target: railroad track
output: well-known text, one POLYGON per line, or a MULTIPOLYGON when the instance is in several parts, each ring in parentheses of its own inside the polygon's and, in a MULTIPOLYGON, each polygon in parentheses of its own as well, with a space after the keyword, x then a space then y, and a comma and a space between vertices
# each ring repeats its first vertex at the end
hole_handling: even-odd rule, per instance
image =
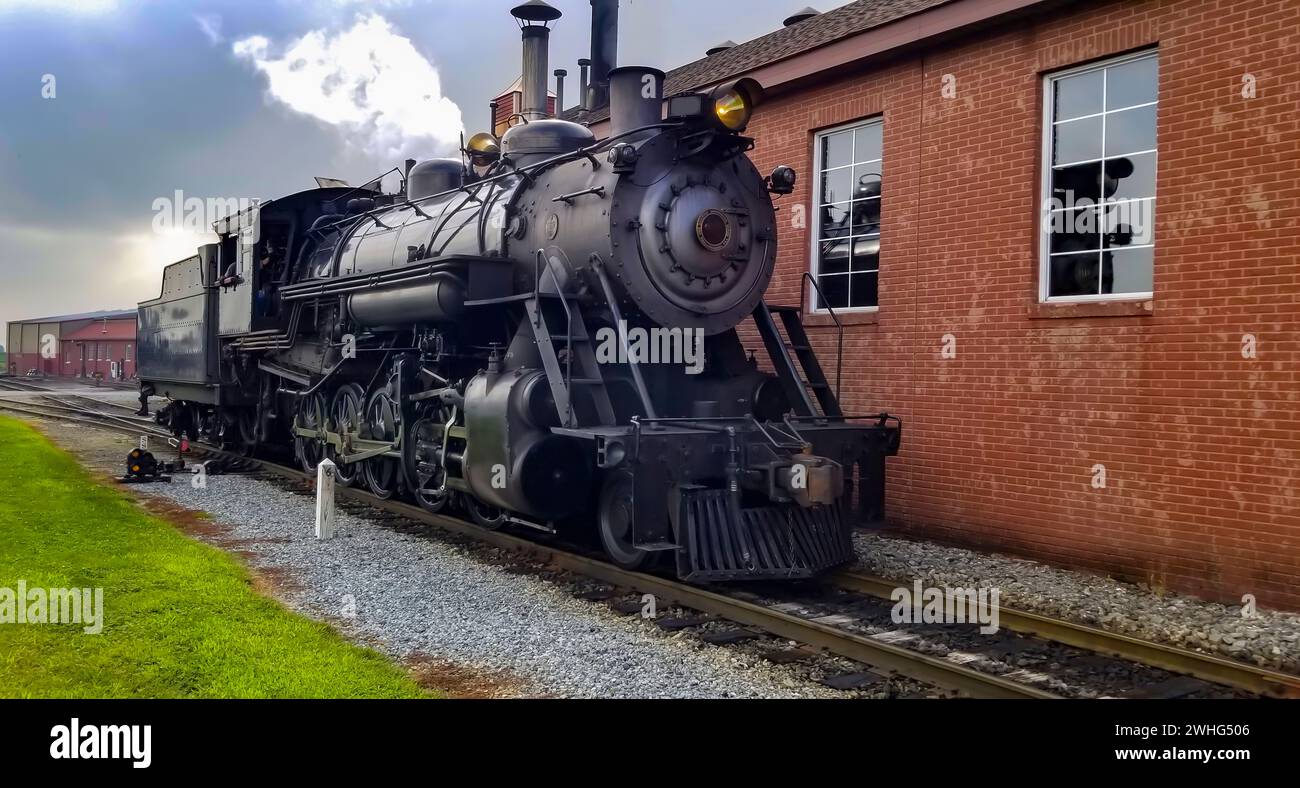
MULTIPOLYGON (((1154 642, 1000 605, 999 624, 1013 631, 1058 643, 1204 680, 1263 696, 1281 698, 1300 698, 1300 677, 1237 661, 1154 642)), ((829 577, 827 581, 835 586, 881 599, 891 599, 891 592, 905 584, 853 571, 844 571, 829 577)), ((965 608, 966 600, 950 595, 954 607, 965 608)), ((966 620, 975 620, 969 614, 966 620)))
POLYGON ((15 378, 5 378, 0 380, 0 390, 17 391, 21 392, 42 391, 52 391, 31 381, 23 379, 15 378))
MULTIPOLYGON (((973 697, 1050 699, 1061 697, 1052 692, 815 620, 795 615, 725 593, 684 584, 667 578, 626 570, 601 560, 499 531, 487 531, 471 523, 442 514, 434 514, 402 501, 380 499, 362 489, 337 487, 336 494, 360 504, 500 548, 540 558, 557 568, 642 594, 652 594, 659 601, 705 613, 862 663, 880 674, 892 673, 973 697)), ((1039 615, 1000 607, 1000 623, 1008 629, 1043 639, 1269 697, 1300 697, 1300 677, 1213 656, 1171 647, 1039 615)), ((131 420, 69 405, 33 405, 0 400, 0 409, 81 423, 136 436, 145 434, 165 440, 172 436, 148 421, 131 420)), ((246 457, 195 443, 196 453, 244 462, 293 483, 312 484, 315 479, 301 471, 268 460, 246 457)), ((854 572, 842 572, 827 579, 832 586, 886 600, 899 583, 854 572)))

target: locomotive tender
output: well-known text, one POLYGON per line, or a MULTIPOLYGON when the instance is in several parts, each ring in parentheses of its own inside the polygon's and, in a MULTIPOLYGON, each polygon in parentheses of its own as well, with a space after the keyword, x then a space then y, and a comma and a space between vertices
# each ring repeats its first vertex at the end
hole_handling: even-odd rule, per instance
MULTIPOLYGON (((883 517, 885 458, 898 450, 901 426, 894 416, 845 417, 801 324, 802 306, 772 306, 762 300, 777 262, 775 194, 791 193, 795 173, 783 166, 764 178, 746 155, 753 143, 742 134, 762 89, 748 79, 663 100, 664 73, 634 66, 592 75, 610 99, 610 133, 599 141, 586 126, 545 116, 547 27, 560 13, 536 0, 513 10, 523 30, 525 77, 522 116, 500 139, 476 134, 459 158, 408 163, 398 193, 330 186, 266 202, 216 223, 218 242, 165 269, 161 296, 138 307, 141 392, 169 399, 157 418, 174 432, 251 452, 272 444, 289 445, 309 473, 326 456, 337 464, 340 484, 363 485, 379 497, 406 495, 432 513, 455 507, 487 529, 509 525, 553 531, 561 522, 594 527, 609 558, 627 568, 649 568, 659 557, 674 559, 679 578, 696 581, 808 577, 852 560, 851 528, 883 517), (762 344, 762 366, 737 331, 748 320, 762 344), (703 358, 690 365, 673 349, 702 348, 703 358), (650 360, 633 334, 666 351, 650 360)), ((606 18, 618 2, 592 2, 606 18)))

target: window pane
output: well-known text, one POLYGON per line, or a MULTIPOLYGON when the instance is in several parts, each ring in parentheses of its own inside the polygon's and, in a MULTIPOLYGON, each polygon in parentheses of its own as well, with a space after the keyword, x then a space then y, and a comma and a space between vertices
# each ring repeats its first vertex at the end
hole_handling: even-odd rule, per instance
POLYGON ((1075 210, 1057 211, 1051 214, 1048 230, 1050 234, 1049 251, 1054 254, 1090 250, 1099 250, 1101 246, 1098 211, 1096 207, 1075 210))
POLYGON ((850 302, 853 307, 869 307, 878 305, 878 273, 873 272, 869 273, 856 273, 851 276, 850 302))
POLYGON ((1107 160, 1105 167, 1107 178, 1107 198, 1115 200, 1146 198, 1155 197, 1156 175, 1156 153, 1150 153, 1107 160))
POLYGON ((1060 79, 1054 81, 1055 100, 1054 105, 1054 120, 1064 120, 1102 112, 1103 80, 1103 72, 1099 70, 1060 79))
POLYGON ((867 235, 879 233, 881 200, 877 199, 861 200, 853 203, 852 216, 852 234, 857 235, 867 235))
POLYGON ((1104 253, 1105 262, 1102 281, 1103 293, 1112 293, 1116 294, 1153 292, 1153 271, 1154 247, 1137 249, 1119 250, 1104 253))
POLYGON ((1101 252, 1086 254, 1076 254, 1050 258, 1050 296, 1055 297, 1099 294, 1099 264, 1101 252))
POLYGON ((882 123, 872 122, 857 127, 832 133, 820 138, 819 184, 817 188, 819 229, 814 268, 818 284, 825 292, 825 300, 818 299, 819 308, 831 307, 836 309, 874 307, 876 282, 879 263, 882 178, 882 123))
POLYGON ((853 246, 852 270, 856 272, 869 271, 877 271, 879 267, 879 249, 880 243, 878 238, 855 238, 853 246))
POLYGON ((839 169, 824 173, 821 195, 821 203, 829 203, 846 201, 851 198, 852 186, 852 168, 839 169))
POLYGON ((821 214, 820 237, 825 238, 833 238, 845 236, 849 233, 849 203, 844 203, 837 205, 831 205, 823 206, 821 214))
POLYGON ((1052 161, 1054 165, 1065 164, 1102 158, 1102 138, 1103 118, 1100 116, 1053 125, 1053 157, 1052 161))
POLYGON ((1106 115, 1106 133, 1105 150, 1106 156, 1117 156, 1142 151, 1154 150, 1156 146, 1156 105, 1127 110, 1106 115))
POLYGON ((852 131, 844 131, 823 138, 822 147, 822 159, 821 168, 825 169, 833 167, 845 166, 853 163, 853 144, 854 136, 852 131))
POLYGON ((829 306, 837 309, 849 307, 849 276, 845 275, 818 276, 818 282, 824 301, 819 297, 818 302, 821 307, 829 306))
POLYGON ((860 199, 870 197, 879 197, 881 193, 881 179, 880 162, 871 164, 859 165, 853 168, 854 199, 860 199))
POLYGON ((1076 207, 1082 201, 1087 200, 1095 202, 1100 199, 1100 184, 1102 173, 1102 164, 1098 162, 1052 169, 1052 198, 1061 202, 1058 207, 1076 207))
POLYGON ((849 270, 850 239, 832 241, 826 241, 819 244, 820 250, 817 271, 822 274, 844 273, 849 270))
POLYGON ((1106 101, 1107 109, 1116 109, 1157 101, 1158 73, 1157 58, 1151 57, 1108 68, 1107 72, 1106 101))
POLYGON ((1137 200, 1106 207, 1104 228, 1106 247, 1114 247, 1147 245, 1154 243, 1154 200, 1137 200))
POLYGON ((856 130, 856 147, 854 156, 855 162, 864 162, 882 159, 882 135, 883 123, 873 123, 856 130))

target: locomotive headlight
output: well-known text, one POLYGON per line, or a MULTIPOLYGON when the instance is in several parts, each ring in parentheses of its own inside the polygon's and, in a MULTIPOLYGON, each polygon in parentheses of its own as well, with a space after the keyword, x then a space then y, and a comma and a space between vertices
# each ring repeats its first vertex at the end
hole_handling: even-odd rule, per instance
POLYGON ((762 89, 758 82, 752 79, 743 78, 732 82, 721 85, 714 89, 710 95, 712 111, 719 123, 728 131, 739 133, 745 130, 762 95, 762 89))
POLYGON ((682 120, 705 123, 725 132, 740 133, 745 130, 762 95, 762 88, 754 79, 743 78, 720 86, 706 93, 683 94, 669 99, 668 116, 669 120, 682 120))
POLYGON ((729 130, 738 132, 743 130, 747 125, 752 113, 752 107, 746 102, 745 97, 737 90, 728 90, 722 95, 714 99, 714 111, 719 121, 729 130))

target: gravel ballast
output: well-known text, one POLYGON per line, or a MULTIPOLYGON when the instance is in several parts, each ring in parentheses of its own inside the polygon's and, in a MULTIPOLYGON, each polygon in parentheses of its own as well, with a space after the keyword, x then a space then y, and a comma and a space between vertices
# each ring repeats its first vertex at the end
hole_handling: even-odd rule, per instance
POLYGON ((205 491, 180 478, 152 490, 187 508, 210 512, 231 531, 224 538, 249 541, 253 564, 291 573, 298 587, 287 592, 287 603, 314 616, 344 621, 343 628, 373 639, 378 647, 398 658, 433 658, 509 674, 530 685, 525 693, 572 697, 643 698, 747 698, 820 696, 833 694, 810 684, 802 686, 759 661, 748 663, 728 650, 656 636, 596 605, 578 600, 539 577, 511 573, 480 561, 459 547, 401 532, 340 512, 337 539, 318 542, 314 536, 313 499, 291 495, 267 482, 235 476, 209 478, 205 491))
POLYGON ((1258 608, 1254 617, 1244 617, 1242 607, 1216 603, 1178 594, 1162 593, 1107 577, 1052 567, 1029 560, 897 538, 874 532, 859 532, 854 539, 861 570, 908 585, 919 578, 926 587, 999 588, 1001 605, 1069 620, 1114 632, 1223 656, 1292 673, 1300 673, 1300 615, 1258 608))

